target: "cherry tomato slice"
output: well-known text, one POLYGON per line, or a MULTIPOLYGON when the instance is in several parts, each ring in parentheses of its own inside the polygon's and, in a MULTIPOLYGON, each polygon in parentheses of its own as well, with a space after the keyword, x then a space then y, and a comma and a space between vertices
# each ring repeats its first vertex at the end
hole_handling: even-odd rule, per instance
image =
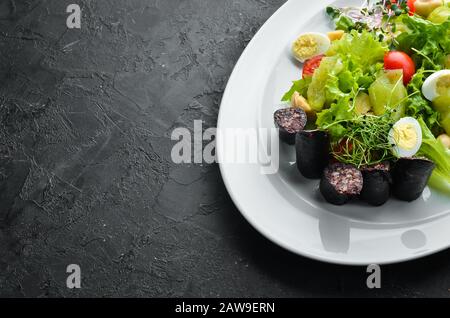
POLYGON ((338 143, 333 145, 333 153, 340 156, 345 155, 348 151, 350 154, 353 150, 353 144, 346 138, 342 138, 338 143))
POLYGON ((409 9, 409 13, 407 13, 411 16, 413 16, 415 12, 415 7, 414 2, 415 4, 416 0, 407 0, 407 5, 409 9))
POLYGON ((303 72, 302 76, 303 78, 307 77, 312 76, 315 70, 319 67, 322 60, 325 55, 318 55, 306 61, 305 62, 303 68, 303 72))
POLYGON ((391 51, 386 53, 384 59, 384 68, 387 70, 403 69, 403 81, 406 86, 408 84, 415 73, 416 69, 415 70, 415 65, 413 61, 406 53, 399 51, 391 51))

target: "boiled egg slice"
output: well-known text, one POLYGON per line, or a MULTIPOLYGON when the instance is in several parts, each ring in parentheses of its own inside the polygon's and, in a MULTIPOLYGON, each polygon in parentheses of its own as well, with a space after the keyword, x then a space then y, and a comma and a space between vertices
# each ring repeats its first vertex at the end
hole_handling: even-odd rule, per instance
POLYGON ((442 96, 450 96, 450 72, 449 68, 444 70, 441 70, 434 73, 427 78, 424 82, 422 88, 422 92, 425 97, 430 101, 434 101, 437 97, 442 96))
POLYGON ((311 32, 302 34, 296 39, 292 45, 292 52, 295 58, 302 63, 311 58, 318 55, 323 54, 329 49, 331 42, 327 35, 321 33, 311 32))
POLYGON ((392 146, 392 152, 395 156, 399 158, 410 157, 414 156, 419 150, 422 144, 422 131, 419 122, 415 118, 409 117, 404 117, 395 123, 393 127, 390 131, 388 138, 389 142, 392 146))

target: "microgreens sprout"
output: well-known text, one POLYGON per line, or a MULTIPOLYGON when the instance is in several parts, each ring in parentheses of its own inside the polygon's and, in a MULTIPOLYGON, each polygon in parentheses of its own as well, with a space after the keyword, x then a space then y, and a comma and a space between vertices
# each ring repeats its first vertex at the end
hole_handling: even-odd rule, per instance
POLYGON ((388 140, 388 136, 394 122, 391 116, 390 112, 386 112, 383 116, 367 115, 362 115, 349 120, 341 121, 347 128, 347 134, 333 146, 333 156, 341 162, 345 163, 352 164, 359 168, 363 166, 370 166, 384 161, 394 159, 391 150, 391 145, 388 140))

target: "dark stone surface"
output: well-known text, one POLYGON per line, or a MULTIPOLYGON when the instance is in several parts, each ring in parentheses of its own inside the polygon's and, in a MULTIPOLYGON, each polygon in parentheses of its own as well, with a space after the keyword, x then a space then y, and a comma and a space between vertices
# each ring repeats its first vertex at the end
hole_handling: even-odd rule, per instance
POLYGON ((327 265, 290 254, 263 238, 243 219, 227 195, 217 165, 174 165, 170 159, 171 142, 170 133, 174 127, 192 127, 194 119, 204 119, 206 128, 215 125, 221 96, 232 68, 246 44, 261 25, 285 1, 281 0, 46 0, 0 0, 0 296, 143 296, 272 296, 299 297, 318 296, 450 296, 450 251, 409 263, 382 267, 382 290, 367 290, 365 268, 327 265), (68 30, 65 25, 67 5, 72 2, 81 4, 83 15, 81 30, 68 30), (80 264, 82 271, 82 289, 69 291, 65 286, 66 266, 72 263, 80 264))

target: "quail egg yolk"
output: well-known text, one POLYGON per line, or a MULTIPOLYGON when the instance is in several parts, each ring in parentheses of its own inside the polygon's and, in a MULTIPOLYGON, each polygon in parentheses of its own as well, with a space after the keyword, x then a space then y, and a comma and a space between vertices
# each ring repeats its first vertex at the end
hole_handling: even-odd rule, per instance
POLYGON ((306 57, 313 56, 318 50, 318 45, 317 41, 314 36, 310 35, 305 35, 300 37, 294 42, 293 47, 293 51, 300 57, 306 57))
POLYGON ((393 135, 395 142, 398 147, 403 149, 410 150, 414 148, 418 139, 418 136, 414 126, 412 124, 408 123, 403 123, 405 124, 400 124, 394 127, 393 135))
POLYGON ((443 76, 442 75, 439 79, 436 84, 436 90, 439 96, 450 96, 450 74, 447 75, 443 76))

